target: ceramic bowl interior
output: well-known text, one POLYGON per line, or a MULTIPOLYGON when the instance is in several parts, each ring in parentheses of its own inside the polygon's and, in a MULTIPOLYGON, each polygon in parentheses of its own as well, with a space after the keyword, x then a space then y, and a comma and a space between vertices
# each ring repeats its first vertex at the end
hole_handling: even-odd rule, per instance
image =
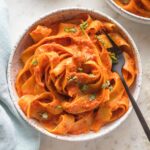
POLYGON ((115 0, 106 0, 106 1, 108 4, 109 5, 117 12, 121 15, 127 18, 128 19, 129 19, 138 23, 146 24, 150 24, 150 18, 139 16, 128 11, 127 11, 119 6, 113 1, 115 0))
POLYGON ((131 44, 133 53, 135 57, 136 62, 136 66, 138 70, 138 74, 135 82, 131 90, 134 97, 137 101, 141 84, 141 63, 138 51, 132 39, 124 28, 115 21, 104 14, 103 13, 87 9, 72 8, 70 9, 64 9, 55 11, 50 13, 39 19, 33 24, 25 31, 12 52, 10 58, 8 68, 8 80, 9 88, 12 100, 17 110, 24 120, 25 120, 33 127, 42 133, 51 137, 62 140, 71 141, 81 141, 93 139, 98 137, 102 137, 110 132, 121 124, 127 117, 130 113, 132 108, 132 106, 131 106, 126 114, 116 121, 105 126, 98 132, 97 133, 91 132, 86 134, 76 135, 69 135, 63 136, 57 135, 50 133, 41 127, 39 123, 36 121, 32 119, 27 119, 27 118, 24 114, 20 108, 18 104, 18 96, 14 84, 15 86, 15 80, 19 69, 21 68, 20 55, 24 49, 33 44, 31 38, 29 34, 33 29, 36 26, 40 24, 40 25, 44 25, 49 26, 49 25, 58 21, 63 21, 69 19, 82 13, 87 13, 93 17, 93 18, 100 19, 112 22, 117 25, 118 30, 127 41, 131 44))

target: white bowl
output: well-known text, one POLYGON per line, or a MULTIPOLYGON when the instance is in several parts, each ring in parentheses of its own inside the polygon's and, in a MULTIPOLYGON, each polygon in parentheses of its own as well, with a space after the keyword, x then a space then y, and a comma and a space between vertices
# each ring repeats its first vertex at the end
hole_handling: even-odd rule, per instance
POLYGON ((126 30, 118 23, 115 20, 100 12, 87 9, 75 8, 72 8, 68 9, 63 9, 54 11, 40 18, 25 31, 20 39, 16 45, 16 46, 12 52, 9 60, 8 71, 8 81, 10 93, 13 102, 18 112, 22 117, 25 121, 26 121, 33 127, 42 133, 50 137, 51 137, 62 140, 69 141, 79 141, 90 140, 95 138, 99 138, 109 133, 121 124, 129 115, 132 109, 132 108, 131 104, 130 107, 126 114, 119 119, 114 122, 107 125, 103 127, 100 131, 96 133, 92 132, 86 134, 76 135, 67 135, 65 136, 57 135, 50 133, 40 126, 40 124, 36 121, 32 119, 27 119, 27 118, 24 114, 20 108, 18 104, 18 96, 15 87, 15 82, 16 76, 20 67, 21 67, 19 58, 22 51, 31 44, 31 38, 29 38, 29 34, 28 34, 33 28, 39 24, 45 24, 55 22, 59 20, 62 20, 70 18, 77 15, 81 13, 87 13, 91 15, 93 17, 99 19, 103 19, 112 22, 117 25, 119 31, 128 41, 131 44, 135 58, 136 62, 136 66, 138 70, 138 74, 134 85, 132 89, 132 93, 135 99, 137 100, 139 93, 141 85, 142 77, 141 61, 140 58, 139 53, 136 46, 134 42, 126 30))
POLYGON ((115 0, 106 0, 106 1, 108 4, 109 5, 117 12, 121 15, 127 18, 128 19, 129 19, 138 23, 146 24, 150 24, 150 18, 148 18, 140 16, 137 15, 125 10, 125 9, 122 8, 113 1, 115 0))

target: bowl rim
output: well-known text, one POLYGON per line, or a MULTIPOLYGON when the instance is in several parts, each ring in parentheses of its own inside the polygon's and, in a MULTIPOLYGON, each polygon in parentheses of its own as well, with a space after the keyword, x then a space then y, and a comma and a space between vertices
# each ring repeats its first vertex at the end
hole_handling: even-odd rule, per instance
MULTIPOLYGON (((69 141, 76 142, 86 141, 102 137, 106 136, 109 132, 110 133, 122 124, 127 118, 133 109, 132 104, 126 113, 118 120, 120 121, 116 123, 118 124, 113 124, 113 126, 110 126, 108 131, 104 132, 106 133, 100 134, 101 132, 94 134, 91 136, 87 136, 80 138, 80 135, 77 136, 79 137, 68 136, 64 136, 53 134, 38 126, 33 122, 25 116, 18 104, 18 102, 15 97, 14 94, 11 84, 11 64, 17 47, 20 42, 20 41, 28 30, 29 29, 37 22, 47 17, 56 13, 60 13, 64 11, 77 11, 87 12, 85 13, 91 12, 105 18, 110 21, 114 23, 117 27, 119 27, 122 32, 126 34, 124 35, 127 37, 134 49, 136 58, 137 58, 138 69, 139 71, 138 76, 138 80, 136 89, 135 100, 137 101, 140 92, 142 81, 142 68, 140 56, 138 49, 135 43, 130 35, 127 31, 122 25, 106 14, 97 10, 93 9, 85 8, 79 7, 81 8, 75 7, 68 7, 70 8, 66 8, 56 9, 44 14, 37 18, 28 26, 27 27, 18 38, 18 39, 11 52, 8 63, 7 72, 8 87, 11 99, 18 113, 21 117, 27 123, 35 129, 43 134, 53 138, 65 141, 69 141)), ((86 133, 87 135, 90 133, 86 133)))
POLYGON ((108 4, 109 5, 117 12, 121 15, 121 14, 125 15, 123 16, 126 17, 126 18, 139 23, 146 24, 150 24, 150 18, 137 15, 126 10, 121 7, 114 2, 114 0, 105 0, 108 4))

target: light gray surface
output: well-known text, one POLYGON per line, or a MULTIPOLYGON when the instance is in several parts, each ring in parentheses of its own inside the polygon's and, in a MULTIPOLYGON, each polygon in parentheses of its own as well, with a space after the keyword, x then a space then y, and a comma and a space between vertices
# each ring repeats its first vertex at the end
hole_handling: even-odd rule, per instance
MULTIPOLYGON (((141 55, 142 60, 143 72, 143 84, 139 100, 139 105, 144 114, 147 120, 150 125, 150 91, 149 93, 150 85, 150 26, 135 23, 128 20, 115 13, 103 0, 92 0, 87 2, 87 0, 6 0, 9 6, 10 18, 10 27, 12 43, 14 45, 17 40, 26 27, 31 24, 34 20, 45 13, 47 13, 55 9, 62 8, 71 6, 72 7, 84 7, 96 9, 108 14, 122 24, 129 32, 137 44, 141 55)), ((86 142, 82 142, 72 143, 60 141, 54 139, 48 138, 42 134, 41 146, 40 150, 121 150, 150 150, 150 146, 138 121, 133 111, 129 117, 126 122, 121 125, 118 129, 114 131, 109 135, 104 138, 86 142)))

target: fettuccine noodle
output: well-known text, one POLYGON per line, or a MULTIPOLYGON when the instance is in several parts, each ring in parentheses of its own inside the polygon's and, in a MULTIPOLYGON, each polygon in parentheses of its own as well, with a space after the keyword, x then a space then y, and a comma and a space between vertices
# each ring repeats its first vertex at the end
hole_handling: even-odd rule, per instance
POLYGON ((19 104, 22 110, 28 118, 36 119, 45 129, 52 133, 64 135, 69 134, 77 134, 86 133, 90 131, 98 132, 101 127, 119 118, 126 113, 129 107, 129 100, 118 74, 111 71, 112 63, 117 63, 117 60, 114 54, 108 51, 107 49, 111 48, 111 44, 105 35, 101 32, 103 28, 123 51, 125 59, 125 64, 123 68, 123 75, 129 87, 132 85, 136 77, 136 72, 135 63, 131 47, 128 43, 119 33, 115 25, 109 22, 92 19, 89 15, 84 14, 79 17, 77 17, 67 21, 57 23, 49 27, 38 25, 30 34, 34 42, 34 43, 22 52, 21 59, 23 63, 23 67, 19 72, 16 79, 16 87, 19 97, 19 104))
POLYGON ((119 6, 128 11, 137 15, 145 17, 150 18, 150 0, 114 0, 119 6))

